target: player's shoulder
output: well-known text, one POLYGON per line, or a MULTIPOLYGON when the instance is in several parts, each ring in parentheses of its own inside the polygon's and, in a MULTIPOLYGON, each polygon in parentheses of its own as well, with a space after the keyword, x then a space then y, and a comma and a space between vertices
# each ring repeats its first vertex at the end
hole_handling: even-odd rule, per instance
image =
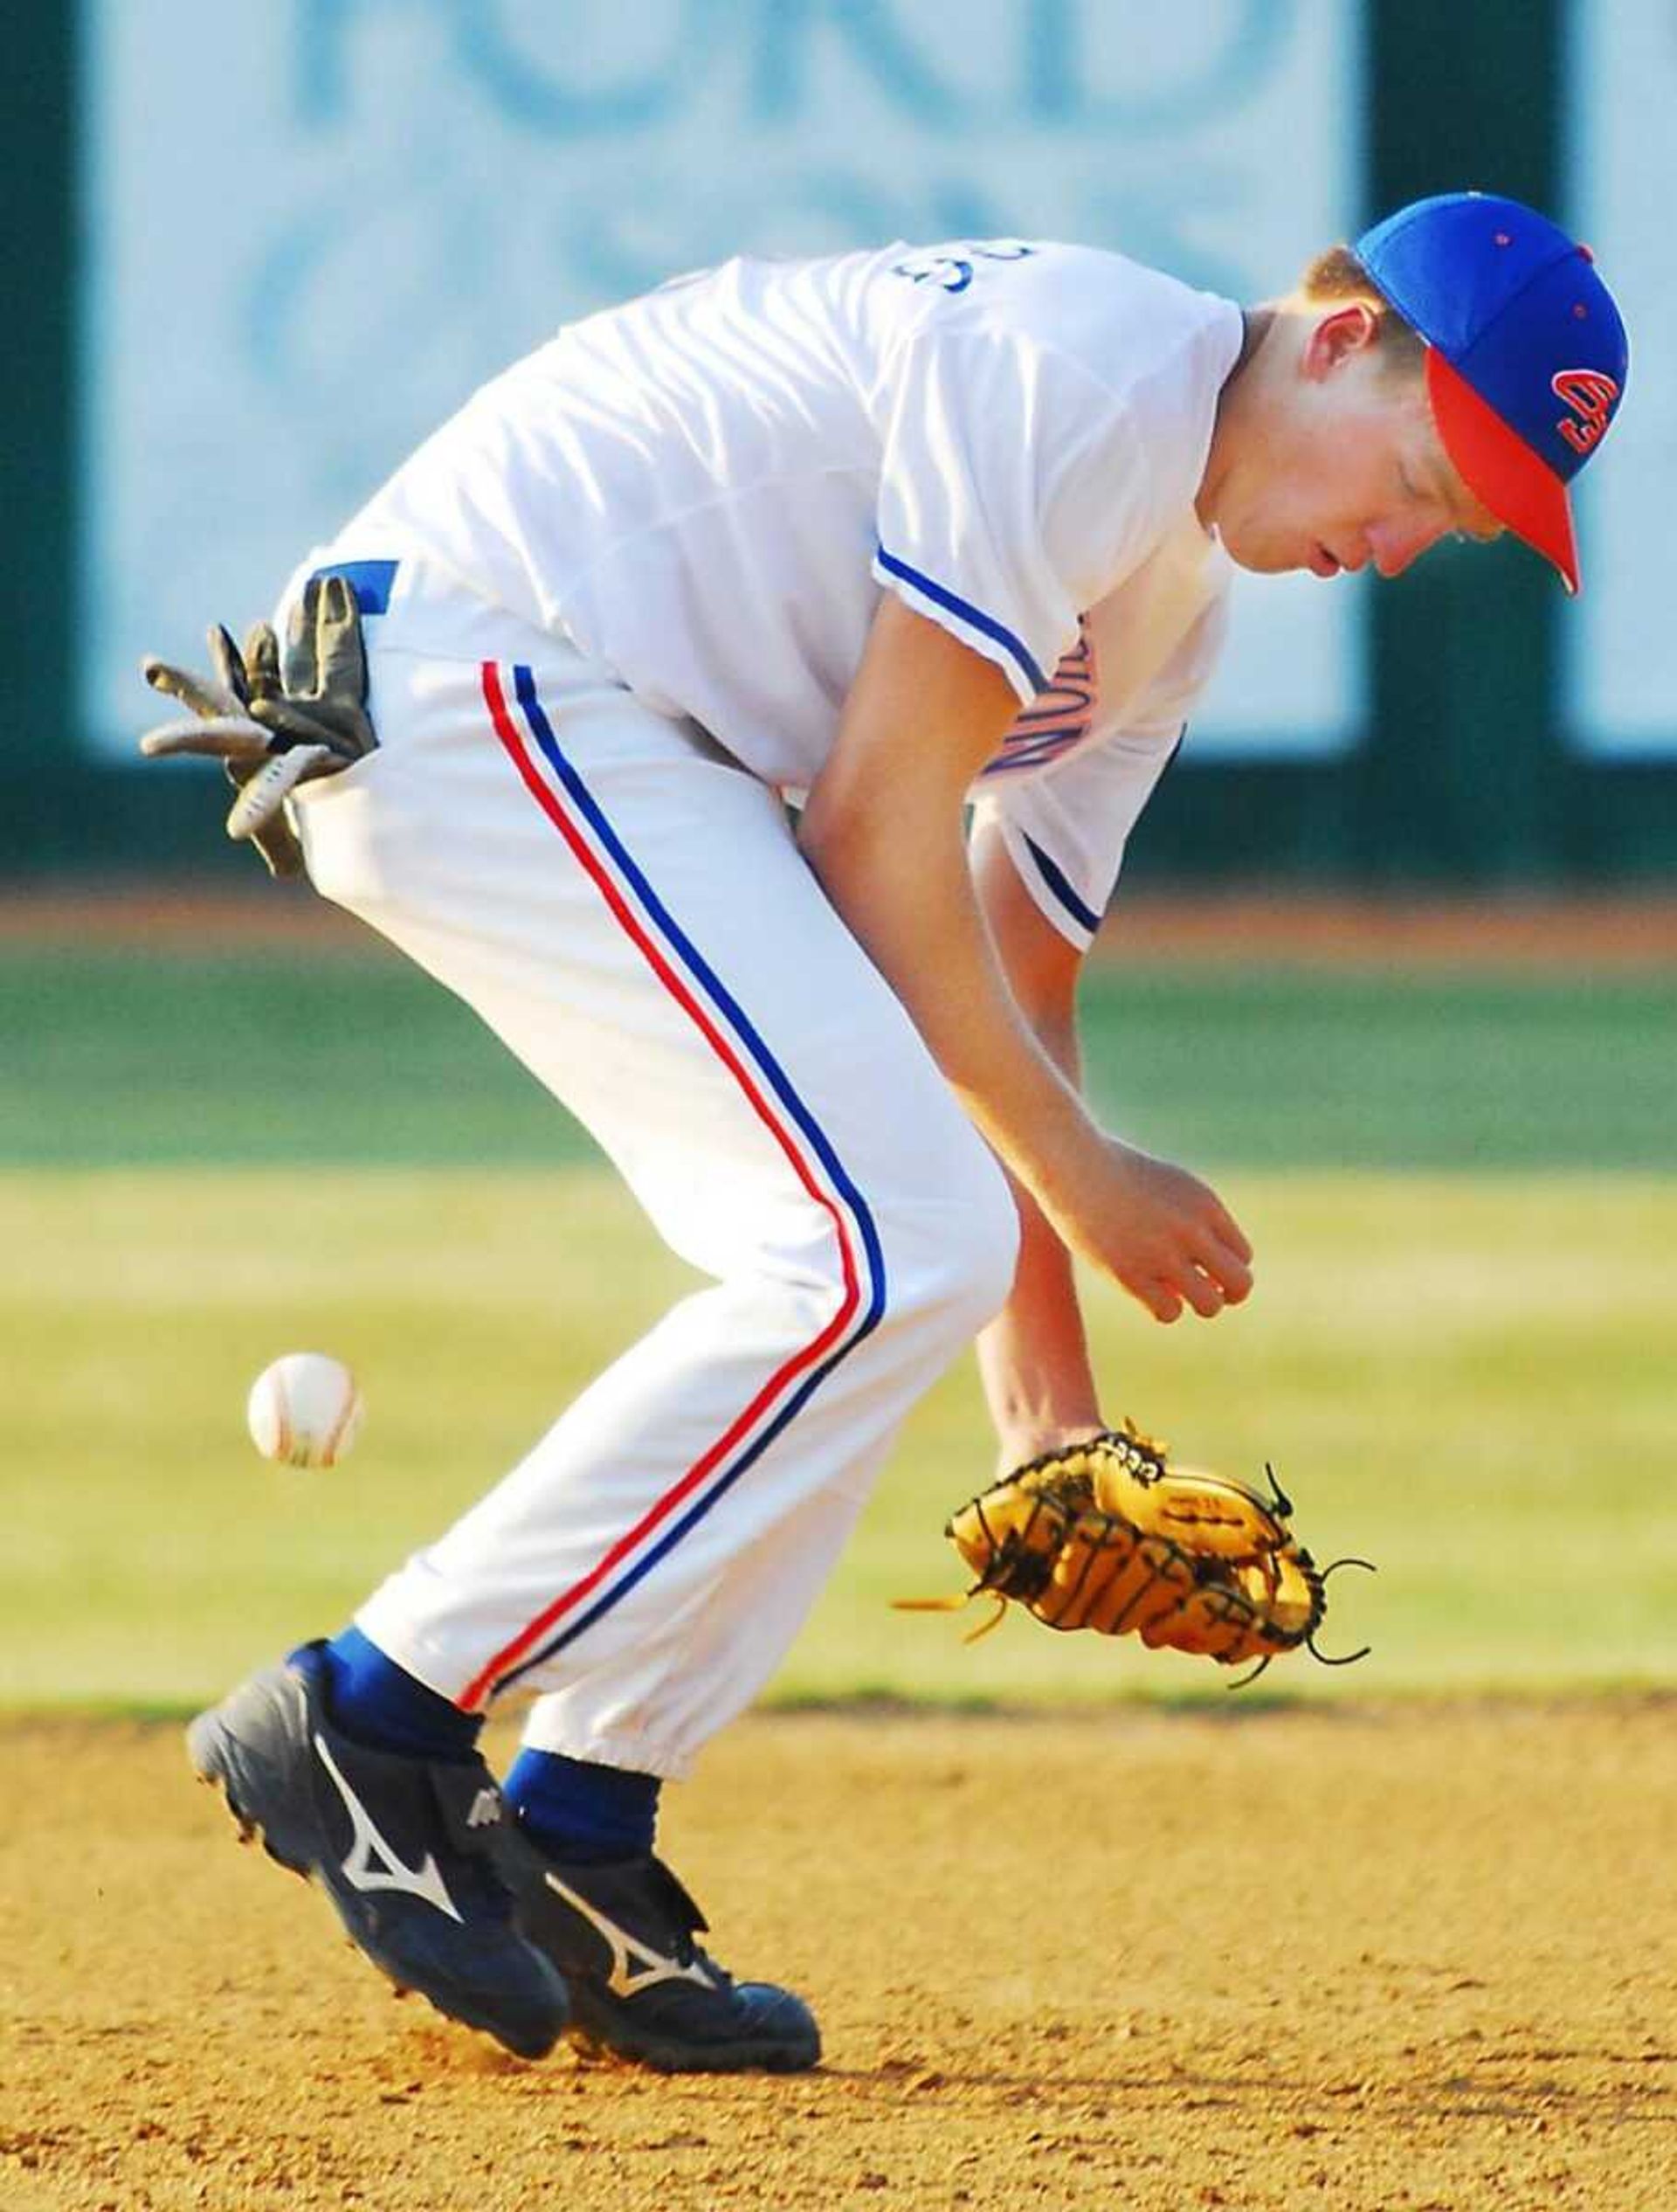
POLYGON ((1232 302, 1118 252, 1083 245, 1046 243, 1034 254, 1014 301, 997 300, 997 310, 1011 315, 1038 344, 1079 361, 1120 394, 1218 340, 1239 328, 1239 310, 1232 302))
POLYGON ((914 289, 913 307, 905 306, 903 328, 923 341, 980 337, 1008 347, 1024 359, 1039 356, 1072 363, 1118 406, 1160 376, 1218 386, 1239 347, 1242 321, 1236 303, 1111 249, 1036 238, 997 238, 896 249, 873 262, 875 286, 907 285, 914 289))

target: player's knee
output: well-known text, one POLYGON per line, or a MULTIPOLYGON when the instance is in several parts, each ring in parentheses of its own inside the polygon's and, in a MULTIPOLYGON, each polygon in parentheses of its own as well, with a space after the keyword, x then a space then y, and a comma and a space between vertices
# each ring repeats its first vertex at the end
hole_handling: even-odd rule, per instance
POLYGON ((1011 1293, 1019 1252, 1020 1225, 1017 1202, 1006 1178, 987 1148, 979 1145, 970 1192, 962 1201, 961 1213, 965 1227, 962 1239, 963 1301, 968 1334, 975 1333, 994 1317, 1011 1293))
POLYGON ((990 1321, 1011 1293, 1018 1256, 1020 1223, 1010 1185, 989 1151, 975 1136, 972 1145, 949 1163, 938 1190, 917 1193, 914 1202, 898 1210, 887 1238, 887 1304, 903 1317, 909 1310, 935 1322, 953 1344, 964 1342, 990 1321))

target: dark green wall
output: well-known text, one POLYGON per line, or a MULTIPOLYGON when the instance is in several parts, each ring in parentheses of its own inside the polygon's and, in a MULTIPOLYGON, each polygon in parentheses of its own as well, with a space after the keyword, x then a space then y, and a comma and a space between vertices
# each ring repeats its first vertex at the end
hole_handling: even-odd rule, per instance
MULTIPOLYGON (((1371 591, 1371 742, 1344 759, 1328 764, 1195 764, 1191 745, 1157 796, 1131 852, 1130 879, 1311 881, 1377 886, 1551 887, 1677 874, 1677 767, 1586 762, 1567 752, 1556 723, 1556 644, 1569 606, 1541 563, 1516 549, 1440 550, 1409 577, 1371 591)), ((77 744, 73 667, 78 477, 75 318, 79 221, 76 150, 77 9, 73 0, 34 0, 11 12, 0 81, 0 151, 11 311, 3 359, 6 435, 0 447, 0 874, 183 867, 199 874, 248 872, 252 863, 218 837, 215 793, 202 777, 92 764, 77 744)), ((1367 45, 1370 121, 1363 205, 1347 211, 1346 231, 1411 197, 1474 183, 1560 210, 1565 154, 1558 52, 1563 0, 1370 0, 1367 45)))
POLYGON ((76 237, 74 86, 69 0, 47 0, 18 11, 8 26, 0 84, 0 209, 3 209, 7 330, 0 352, 4 432, 0 440, 0 861, 10 868, 26 862, 36 847, 56 847, 75 762, 70 627, 74 568, 74 278, 76 237))

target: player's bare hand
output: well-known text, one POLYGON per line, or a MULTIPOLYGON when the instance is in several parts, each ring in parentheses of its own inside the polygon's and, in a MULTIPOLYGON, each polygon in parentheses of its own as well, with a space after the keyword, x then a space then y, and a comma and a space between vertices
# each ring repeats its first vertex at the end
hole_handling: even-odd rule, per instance
POLYGON ((250 630, 242 653, 224 627, 217 625, 208 634, 214 675, 207 676, 148 656, 141 667, 152 688, 189 708, 189 715, 147 731, 139 748, 148 758, 191 755, 220 759, 238 792, 226 821, 229 836, 254 842, 273 874, 291 877, 302 872, 302 851, 283 810, 285 798, 300 783, 339 772, 376 746, 377 737, 365 708, 366 667, 356 596, 345 578, 311 578, 290 615, 283 651, 271 626, 260 623, 250 630))
POLYGON ((1252 1246, 1236 1221, 1209 1186, 1184 1169, 1103 1136, 1068 1200, 1052 1210, 1057 1227, 1072 1248, 1119 1282, 1162 1323, 1176 1322, 1186 1307, 1206 1319, 1246 1299, 1253 1287, 1252 1246))

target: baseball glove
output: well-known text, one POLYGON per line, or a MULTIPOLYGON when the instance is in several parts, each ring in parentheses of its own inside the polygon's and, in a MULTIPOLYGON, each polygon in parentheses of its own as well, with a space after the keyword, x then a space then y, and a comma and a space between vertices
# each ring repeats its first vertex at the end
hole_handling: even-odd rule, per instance
POLYGON ((963 1598, 901 1601, 907 1609, 956 1609, 982 1592, 997 1599, 997 1610, 968 1640, 988 1632, 1014 1600, 1049 1628, 1138 1635, 1145 1645, 1204 1655, 1227 1667, 1253 1662, 1250 1683, 1278 1656, 1303 1646, 1325 1664, 1349 1664, 1367 1650, 1328 1659, 1314 1643, 1325 1613, 1327 1577, 1339 1566, 1370 1563, 1346 1559, 1321 1570, 1290 1531, 1291 1504, 1267 1469, 1271 1495, 1266 1498, 1227 1478, 1170 1465, 1165 1448, 1126 1422, 1121 1427, 1050 1453, 1018 1468, 956 1512, 945 1531, 977 1579, 963 1598))

